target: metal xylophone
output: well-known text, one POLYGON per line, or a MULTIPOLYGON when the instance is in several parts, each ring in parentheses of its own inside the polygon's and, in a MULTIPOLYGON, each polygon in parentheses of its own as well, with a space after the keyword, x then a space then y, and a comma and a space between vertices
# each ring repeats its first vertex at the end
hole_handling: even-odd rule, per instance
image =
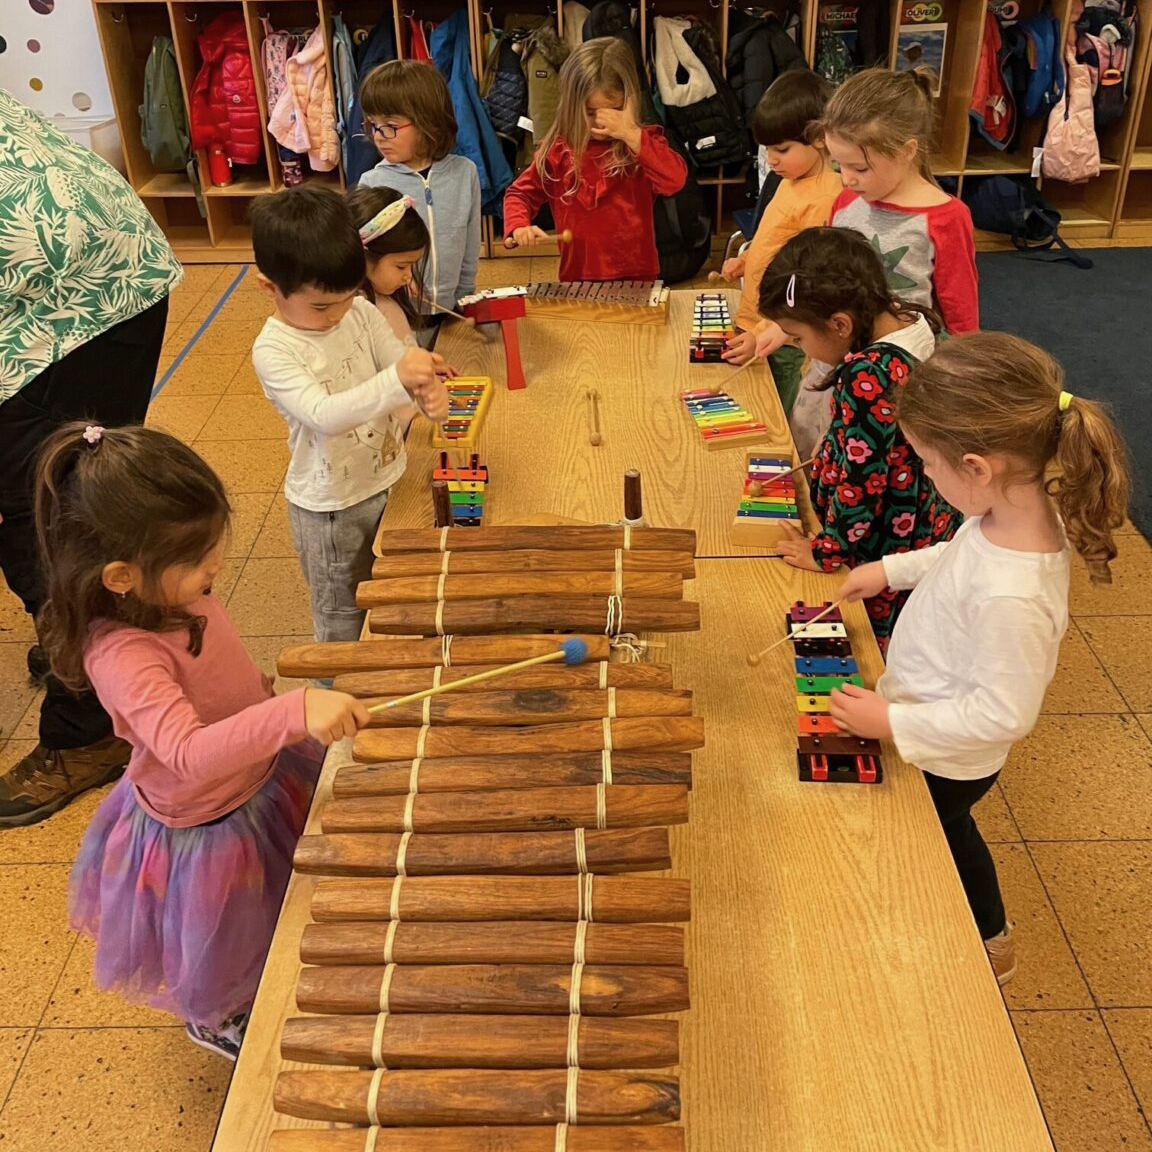
POLYGON ((690 1006, 682 927, 689 916, 689 885, 685 879, 632 875, 670 868, 669 826, 687 821, 692 751, 703 745, 703 721, 693 714, 692 693, 675 689, 670 665, 618 660, 644 645, 620 633, 633 604, 682 604, 683 580, 694 575, 694 533, 653 529, 512 527, 384 532, 371 581, 361 587, 361 602, 431 608, 426 618, 443 624, 452 607, 498 589, 508 602, 525 593, 548 606, 531 633, 511 631, 505 619, 466 635, 431 627, 414 637, 286 648, 278 664, 283 675, 335 676, 334 686, 374 704, 460 680, 482 669, 555 652, 559 635, 581 628, 569 610, 580 578, 594 576, 602 606, 599 634, 587 633, 588 661, 577 665, 548 663, 378 711, 353 741, 353 764, 338 770, 316 834, 300 839, 294 867, 315 879, 311 922, 302 933, 296 1016, 283 1025, 282 1058, 321 1066, 280 1072, 274 1093, 276 1110, 296 1119, 355 1128, 277 1130, 268 1147, 277 1152, 681 1152, 678 1023, 667 1016, 690 1006))
POLYGON ((727 297, 721 293, 699 293, 694 302, 693 321, 689 347, 689 359, 691 363, 721 362, 728 342, 736 334, 730 313, 727 297))
POLYGON ((527 315, 548 318, 642 324, 663 324, 667 321, 669 290, 660 280, 652 281, 619 280, 605 281, 544 282, 500 288, 484 289, 459 301, 464 311, 479 304, 521 298, 527 315))
POLYGON ((471 449, 477 446, 478 436, 491 402, 493 388, 491 378, 484 376, 460 376, 444 382, 449 398, 449 414, 445 420, 434 426, 432 441, 434 447, 471 449))
POLYGON ((681 392, 680 397, 695 424, 705 445, 709 450, 740 446, 770 438, 770 429, 726 392, 706 389, 695 389, 681 392))
POLYGON ((478 527, 482 523, 489 474, 487 466, 480 463, 479 454, 473 453, 464 463, 454 464, 447 451, 440 453, 438 465, 433 472, 433 490, 436 494, 438 482, 446 484, 447 509, 437 509, 437 519, 447 525, 478 527))
POLYGON ((746 460, 746 472, 741 499, 730 535, 731 542, 738 546, 773 548, 788 534, 788 528, 802 529, 802 524, 797 503, 793 460, 765 456, 758 453, 748 453, 746 460))
POLYGON ((809 623, 815 616, 828 608, 827 604, 814 608, 797 601, 786 614, 786 627, 795 650, 795 686, 798 715, 798 764, 800 780, 857 783, 878 783, 882 781, 881 747, 878 741, 852 736, 838 729, 829 714, 829 697, 832 690, 847 684, 863 685, 848 639, 842 615, 838 609, 828 612, 819 623, 809 623))

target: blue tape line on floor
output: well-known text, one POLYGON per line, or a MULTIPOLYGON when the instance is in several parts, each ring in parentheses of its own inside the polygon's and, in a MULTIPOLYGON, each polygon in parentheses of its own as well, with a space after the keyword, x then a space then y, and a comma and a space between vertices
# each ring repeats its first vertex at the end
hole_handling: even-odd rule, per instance
POLYGON ((220 298, 162 377, 156 384, 151 394, 153 400, 158 396, 169 380, 214 319, 245 276, 248 269, 246 264, 226 289, 220 298))

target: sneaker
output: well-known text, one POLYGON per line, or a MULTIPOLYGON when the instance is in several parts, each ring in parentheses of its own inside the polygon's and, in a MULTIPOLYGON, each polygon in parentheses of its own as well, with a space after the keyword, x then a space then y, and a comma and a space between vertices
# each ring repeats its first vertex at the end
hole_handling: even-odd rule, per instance
POLYGON ((1009 921, 1001 933, 983 942, 999 986, 1003 986, 1013 978, 1017 969, 1016 947, 1014 937, 1014 925, 1009 921))
POLYGON ((62 808, 85 791, 105 784, 120 777, 131 755, 132 746, 114 735, 93 744, 74 749, 50 750, 39 744, 32 751, 0 777, 0 826, 24 826, 39 822, 62 808))
POLYGON ((242 1031, 239 1037, 232 1031, 217 1031, 192 1022, 186 1022, 186 1034, 193 1043, 217 1054, 232 1062, 236 1061, 239 1053, 242 1036, 242 1031))

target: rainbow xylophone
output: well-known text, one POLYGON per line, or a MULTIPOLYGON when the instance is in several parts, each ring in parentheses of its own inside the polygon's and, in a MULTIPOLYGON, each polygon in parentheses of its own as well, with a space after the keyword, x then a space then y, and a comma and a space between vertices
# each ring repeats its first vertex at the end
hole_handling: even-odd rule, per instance
POLYGON ((487 466, 480 463, 479 455, 473 452, 465 467, 456 467, 450 459, 448 452, 441 452, 438 466, 433 473, 433 480, 447 482, 451 511, 452 525, 460 527, 479 527, 482 522, 486 491, 489 475, 487 466))
POLYGON ((730 314, 727 297, 721 293, 700 293, 695 298, 692 328, 689 347, 689 359, 691 363, 721 362, 727 343, 736 333, 730 314))
POLYGON ((695 422, 702 439, 709 450, 731 447, 762 440, 770 436, 770 430, 752 414, 725 392, 714 393, 707 389, 681 391, 680 396, 689 414, 695 422))
POLYGON ((491 378, 486 376, 460 376, 445 382, 449 397, 450 408, 448 418, 434 428, 432 439, 433 446, 441 448, 460 448, 471 449, 477 447, 477 437, 490 403, 493 389, 491 378))
POLYGON ((802 525, 797 502, 792 460, 766 456, 756 452, 747 454, 746 471, 740 504, 731 530, 731 542, 738 546, 772 548, 787 534, 788 527, 801 531, 802 525))
POLYGON ((809 606, 798 600, 789 610, 785 622, 795 650, 795 685, 798 716, 798 765, 800 780, 853 783, 878 783, 882 782, 881 747, 879 742, 852 736, 838 729, 829 714, 829 697, 832 690, 847 684, 863 685, 847 636, 842 616, 837 608, 819 622, 794 635, 829 605, 809 606))

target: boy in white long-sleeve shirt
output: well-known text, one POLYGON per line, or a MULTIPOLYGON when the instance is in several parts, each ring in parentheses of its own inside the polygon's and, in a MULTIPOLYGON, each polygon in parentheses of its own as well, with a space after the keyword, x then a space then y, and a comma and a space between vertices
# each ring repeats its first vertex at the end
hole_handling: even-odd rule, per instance
POLYGON ((343 198, 333 190, 306 185, 258 198, 250 210, 258 280, 277 306, 254 343, 252 359, 264 392, 287 421, 291 458, 285 482, 292 539, 310 590, 315 637, 319 641, 359 639, 364 613, 355 606, 355 586, 370 576, 372 540, 392 487, 405 469, 404 431, 393 413, 415 402, 427 417, 439 420, 448 414, 448 396, 440 375, 445 367, 442 357, 402 344, 375 307, 358 294, 366 275, 363 244, 343 198))

